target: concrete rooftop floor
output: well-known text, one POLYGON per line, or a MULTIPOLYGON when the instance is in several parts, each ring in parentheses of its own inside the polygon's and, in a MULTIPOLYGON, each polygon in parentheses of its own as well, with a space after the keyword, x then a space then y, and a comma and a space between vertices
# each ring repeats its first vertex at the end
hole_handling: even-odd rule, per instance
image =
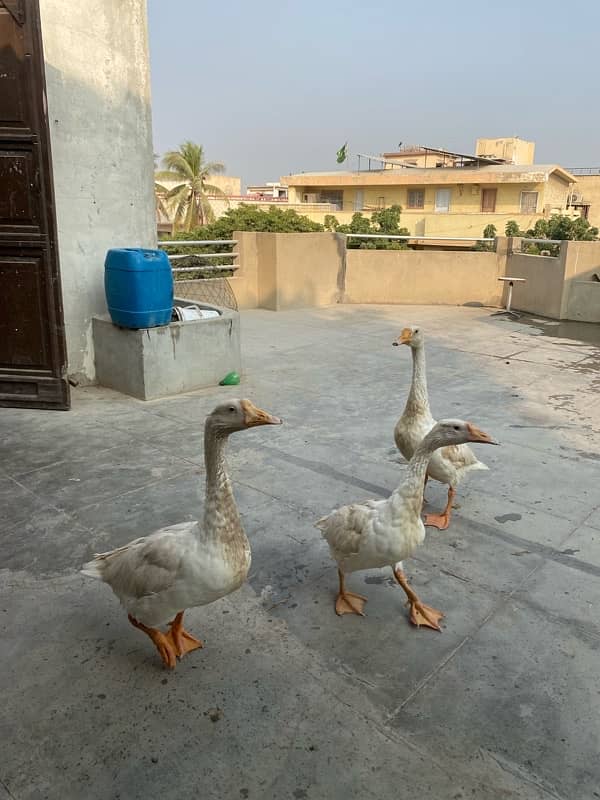
MULTIPOLYGON (((253 311, 242 314, 245 377, 240 387, 211 389, 146 404, 101 388, 74 389, 71 413, 0 409, 0 527, 1 723, 0 796, 3 800, 177 798, 282 800, 411 798, 415 800, 600 798, 600 491, 600 348, 583 342, 544 335, 539 327, 495 317, 481 308, 339 306, 326 309, 279 313, 253 311), (405 402, 411 369, 409 349, 389 346, 403 325, 419 323, 426 331, 430 395, 434 415, 468 418, 499 438, 503 447, 477 449, 492 471, 472 475, 459 489, 453 522, 447 533, 429 529, 425 544, 404 568, 422 599, 445 612, 443 634, 412 628, 390 570, 354 574, 348 585, 369 597, 366 618, 335 616, 336 572, 313 520, 344 502, 388 495, 406 469, 394 450, 392 430, 405 402), (148 639, 132 628, 108 587, 79 575, 78 568, 90 556, 177 521, 200 518, 203 500, 202 428, 204 415, 222 398, 243 395, 284 418, 285 426, 236 434, 230 441, 229 464, 242 517, 254 550, 250 581, 239 592, 215 604, 187 612, 188 628, 207 645, 166 673, 148 639)), ((446 487, 428 485, 429 507, 442 508, 446 487)))

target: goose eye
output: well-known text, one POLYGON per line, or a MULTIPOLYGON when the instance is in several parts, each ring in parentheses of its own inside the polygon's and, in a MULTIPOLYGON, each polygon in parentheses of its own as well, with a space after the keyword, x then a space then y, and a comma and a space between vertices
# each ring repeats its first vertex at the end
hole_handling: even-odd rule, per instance
POLYGON ((230 413, 234 413, 236 409, 235 408, 234 406, 230 406, 228 410, 230 413))
POLYGON ((454 426, 454 430, 457 431, 459 431, 459 426, 454 426))
POLYGON ((419 329, 415 329, 415 334, 418 334, 419 333, 419 329))

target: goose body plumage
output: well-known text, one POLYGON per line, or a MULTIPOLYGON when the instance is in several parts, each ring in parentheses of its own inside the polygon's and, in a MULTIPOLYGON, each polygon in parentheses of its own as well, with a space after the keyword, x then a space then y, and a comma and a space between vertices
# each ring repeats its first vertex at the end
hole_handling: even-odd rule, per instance
POLYGON ((195 521, 190 521, 163 528, 148 536, 139 538, 122 547, 98 555, 82 569, 83 574, 100 579, 109 585, 127 612, 137 620, 150 627, 158 627, 171 621, 180 610, 209 604, 233 592, 243 584, 251 564, 250 546, 243 530, 239 530, 239 543, 235 553, 205 535, 205 528, 195 521))
POLYGON ((467 441, 493 443, 489 436, 468 423, 458 420, 444 420, 434 425, 418 444, 410 461, 405 479, 386 500, 370 500, 340 507, 315 523, 328 543, 331 554, 338 566, 340 586, 336 607, 337 614, 352 613, 361 614, 366 598, 345 590, 345 575, 356 571, 391 566, 397 581, 407 593, 411 607, 411 620, 416 624, 439 629, 440 612, 423 605, 408 585, 402 571, 402 564, 425 540, 425 527, 421 518, 425 474, 432 454, 442 447, 458 446, 467 441))
POLYGON ((157 646, 165 664, 170 667, 175 665, 175 657, 203 645, 184 631, 181 624, 184 609, 206 605, 237 590, 245 582, 251 563, 251 548, 240 519, 224 457, 224 450, 230 433, 259 425, 282 423, 279 419, 255 407, 249 400, 234 400, 217 407, 206 419, 204 440, 206 475, 206 490, 203 522, 187 521, 167 527, 108 552, 96 554, 82 569, 82 574, 102 580, 109 585, 126 610, 133 625, 147 633, 157 646), (170 634, 163 634, 157 626, 171 624, 170 634))

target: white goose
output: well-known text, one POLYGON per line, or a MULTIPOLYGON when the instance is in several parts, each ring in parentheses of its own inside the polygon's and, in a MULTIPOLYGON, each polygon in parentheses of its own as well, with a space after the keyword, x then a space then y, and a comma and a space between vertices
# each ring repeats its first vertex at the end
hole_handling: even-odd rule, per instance
POLYGON ((98 554, 82 568, 83 574, 102 580, 110 586, 128 613, 129 622, 150 636, 167 668, 174 668, 177 658, 204 645, 182 628, 184 609, 208 604, 238 589, 245 581, 251 562, 250 544, 242 527, 224 457, 225 446, 230 433, 262 425, 282 424, 280 419, 256 407, 248 400, 233 400, 217 406, 206 419, 204 441, 206 476, 206 493, 203 523, 185 522, 164 528, 109 552, 98 554), (168 623, 170 627, 166 634, 157 627, 168 623))
MULTIPOLYGON (((397 345, 408 345, 411 349, 413 362, 412 381, 405 408, 394 429, 395 444, 406 459, 410 460, 422 439, 436 424, 430 410, 428 395, 423 332, 419 327, 407 327, 402 330, 400 337, 392 344, 397 345)), ((443 530, 449 527, 453 500, 459 483, 466 473, 472 470, 488 470, 487 466, 478 460, 472 450, 466 444, 445 447, 432 454, 425 477, 425 485, 429 477, 448 485, 448 496, 446 508, 441 514, 430 514, 426 516, 425 524, 443 530)))
POLYGON ((444 616, 441 612, 422 603, 403 575, 402 563, 425 540, 425 528, 420 515, 423 500, 424 480, 431 454, 442 447, 470 442, 497 444, 487 434, 468 422, 448 419, 438 422, 419 444, 409 464, 406 476, 401 485, 386 500, 372 500, 339 508, 317 522, 316 526, 321 530, 338 565, 339 588, 335 609, 338 615, 349 613, 362 615, 366 597, 345 590, 345 575, 360 570, 391 566, 396 579, 407 595, 410 608, 410 619, 413 624, 440 630, 439 621, 444 616))

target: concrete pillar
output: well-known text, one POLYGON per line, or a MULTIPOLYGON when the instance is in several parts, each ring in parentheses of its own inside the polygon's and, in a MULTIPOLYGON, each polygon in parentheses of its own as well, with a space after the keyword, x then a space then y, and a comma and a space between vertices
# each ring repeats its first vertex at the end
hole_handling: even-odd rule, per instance
POLYGON ((103 279, 103 265, 106 251, 111 247, 132 246, 154 247, 156 240, 149 64, 145 0, 40 0, 40 7, 55 190, 59 251, 66 330, 69 373, 82 382, 92 382, 95 376, 92 330, 92 316, 106 313, 103 279))

